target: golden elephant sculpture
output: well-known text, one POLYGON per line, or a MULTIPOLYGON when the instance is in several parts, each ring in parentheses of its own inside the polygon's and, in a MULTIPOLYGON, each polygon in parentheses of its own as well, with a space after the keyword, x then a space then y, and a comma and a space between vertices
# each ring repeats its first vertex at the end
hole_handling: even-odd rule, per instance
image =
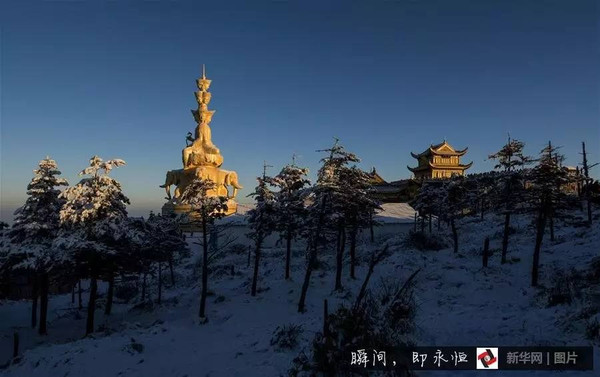
POLYGON ((169 200, 175 199, 179 197, 181 193, 181 189, 185 187, 191 181, 190 176, 185 174, 183 169, 176 170, 167 171, 165 180, 165 184, 159 186, 165 188, 167 195, 166 199, 169 200), (171 189, 170 189, 173 184, 175 186, 174 197, 171 196, 171 189))
POLYGON ((229 198, 235 198, 238 190, 244 188, 239 183, 237 173, 234 171, 230 171, 217 168, 209 166, 203 166, 195 169, 196 173, 196 177, 203 179, 208 179, 216 183, 217 188, 217 192, 219 196, 221 187, 225 189, 225 196, 229 198), (233 189, 232 195, 229 194, 229 187, 230 185, 233 189))
POLYGON ((243 188, 239 183, 237 173, 233 171, 229 171, 210 166, 206 166, 188 170, 181 169, 175 170, 171 170, 166 173, 165 183, 159 187, 165 188, 167 195, 166 200, 178 199, 187 185, 195 178, 206 179, 213 181, 217 185, 213 193, 209 192, 208 196, 225 196, 228 198, 235 198, 238 190, 243 188), (171 196, 171 186, 176 185, 173 196, 171 196), (229 186, 233 187, 233 191, 231 197, 229 194, 229 186))

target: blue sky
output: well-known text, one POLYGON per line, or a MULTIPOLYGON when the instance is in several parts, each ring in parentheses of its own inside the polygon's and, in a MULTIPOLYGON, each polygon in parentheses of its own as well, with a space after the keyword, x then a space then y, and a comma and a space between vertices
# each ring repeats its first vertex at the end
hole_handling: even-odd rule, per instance
POLYGON ((132 201, 131 214, 144 214, 163 205, 164 191, 159 187, 167 170, 180 168, 185 135, 196 127, 189 109, 195 108, 195 81, 205 63, 212 82, 213 140, 225 157, 223 168, 237 171, 244 187, 241 200, 245 202, 266 159, 273 174, 296 153, 299 162, 316 172, 320 155, 315 150, 328 147, 336 135, 345 147, 361 156, 364 169, 375 166, 385 179, 394 180, 411 176, 405 165, 415 163, 410 155, 446 138, 456 148, 470 147, 465 160, 474 162, 471 172, 486 171, 493 166, 485 157, 499 148, 509 134, 526 142, 526 153, 535 154, 550 140, 561 146, 569 165, 579 164, 581 140, 587 143, 591 161, 600 161, 598 9, 596 1, 474 1, 415 0, 411 1, 328 2, 272 1, 235 2, 131 1, 3 1, 0 6, 1 192, 2 220, 10 220, 12 211, 25 200, 25 189, 40 158, 51 155, 72 185, 92 154, 127 160, 127 165, 114 172, 132 201))

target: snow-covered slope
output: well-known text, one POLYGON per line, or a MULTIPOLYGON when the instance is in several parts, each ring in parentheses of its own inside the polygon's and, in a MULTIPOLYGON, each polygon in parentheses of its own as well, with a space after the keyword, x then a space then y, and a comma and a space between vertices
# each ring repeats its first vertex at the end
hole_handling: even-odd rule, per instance
MULTIPOLYGON (((167 288, 162 305, 146 310, 134 309, 128 304, 117 304, 112 318, 100 317, 99 323, 104 329, 93 338, 75 339, 84 333, 84 309, 79 320, 68 295, 52 298, 48 343, 35 344, 40 338, 28 335, 29 302, 3 302, 0 308, 3 361, 9 353, 13 328, 18 328, 27 349, 20 361, 0 372, 7 376, 270 376, 286 375, 292 360, 304 347, 307 351, 315 332, 321 329, 323 300, 328 299, 331 312, 338 304, 353 301, 365 274, 365 262, 358 269, 357 280, 350 280, 346 264, 344 272, 344 293, 334 293, 334 261, 332 255, 320 257, 331 267, 315 271, 307 299, 307 313, 300 314, 296 312, 304 268, 304 251, 296 248, 292 273, 293 281, 284 281, 283 249, 267 249, 260 272, 260 291, 257 297, 249 296, 251 269, 245 253, 228 255, 216 261, 209 288, 212 293, 208 301, 208 324, 198 324, 199 278, 193 259, 177 268, 177 287, 167 288), (269 342, 276 327, 290 323, 303 324, 300 346, 293 350, 284 352, 276 351, 269 342)), ((375 269, 370 285, 376 285, 379 279, 405 279, 420 267, 415 292, 418 305, 414 338, 418 345, 588 345, 592 341, 585 339, 586 316, 582 314, 592 296, 583 295, 571 304, 548 307, 544 288, 530 288, 531 264, 534 237, 528 217, 517 217, 509 249, 509 263, 500 265, 501 219, 490 216, 484 220, 466 219, 459 223, 460 253, 454 254, 451 248, 423 252, 404 247, 401 236, 387 240, 394 253, 375 269), (482 269, 481 248, 486 235, 491 238, 490 246, 493 252, 487 269, 482 269)), ((540 285, 550 287, 556 270, 585 269, 600 250, 600 231, 597 226, 591 229, 567 227, 559 223, 555 242, 544 239, 540 285)), ((596 372, 497 372, 509 376, 597 376, 596 372)), ((419 372, 420 376, 471 376, 474 372, 419 372)), ((360 254, 365 258, 372 249, 382 245, 360 244, 360 254)), ((596 365, 600 359, 600 350, 595 343, 596 365)), ((448 238, 447 229, 439 237, 448 238)))

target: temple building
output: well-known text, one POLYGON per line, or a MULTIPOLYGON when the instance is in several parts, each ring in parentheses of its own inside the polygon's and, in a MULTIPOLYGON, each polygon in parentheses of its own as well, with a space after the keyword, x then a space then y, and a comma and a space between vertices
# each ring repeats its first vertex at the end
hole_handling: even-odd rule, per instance
POLYGON ((465 170, 471 167, 472 162, 465 164, 461 164, 460 159, 466 153, 468 148, 461 150, 456 150, 444 140, 442 143, 430 146, 427 150, 419 154, 410 153, 418 162, 418 166, 413 168, 408 166, 406 167, 414 174, 414 178, 418 180, 444 178, 449 178, 453 175, 464 175, 465 170))

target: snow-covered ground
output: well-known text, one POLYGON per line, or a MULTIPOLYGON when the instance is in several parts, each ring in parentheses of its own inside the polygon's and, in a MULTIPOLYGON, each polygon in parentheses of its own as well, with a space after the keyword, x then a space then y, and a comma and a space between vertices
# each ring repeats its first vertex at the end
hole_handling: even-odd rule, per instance
MULTIPOLYGON (((283 279, 284 268, 283 249, 266 249, 260 271, 261 278, 258 297, 249 296, 252 265, 247 266, 247 253, 227 255, 213 263, 219 266, 209 279, 208 323, 200 324, 197 318, 199 302, 199 274, 194 260, 198 258, 199 247, 195 245, 193 258, 177 267, 177 287, 167 287, 163 295, 163 304, 147 310, 134 309, 133 304, 117 303, 111 318, 104 318, 99 309, 97 324, 103 328, 92 337, 82 339, 85 327, 85 309, 79 312, 68 295, 51 297, 49 333, 47 340, 38 336, 29 327, 30 302, 0 302, 0 365, 11 355, 13 331, 21 333, 22 348, 27 349, 19 362, 0 372, 4 376, 191 376, 286 376, 292 360, 303 348, 307 350, 315 333, 321 329, 323 300, 328 299, 331 313, 339 303, 353 301, 365 275, 365 262, 358 269, 357 280, 349 280, 347 264, 344 271, 344 293, 334 292, 334 261, 332 255, 320 257, 331 267, 315 270, 307 298, 307 312, 301 315, 296 311, 304 269, 303 248, 295 249, 291 282, 283 279), (300 345, 292 351, 278 351, 269 343, 276 327, 292 323, 303 325, 300 345), (235 274, 231 276, 230 265, 234 265, 235 274)), ((571 304, 548 307, 544 288, 530 288, 531 269, 534 235, 529 218, 522 216, 515 219, 516 234, 512 235, 509 251, 510 264, 500 265, 501 219, 489 215, 485 220, 465 219, 459 223, 460 252, 455 255, 450 247, 439 251, 419 251, 403 246, 401 234, 374 245, 367 242, 360 245, 360 254, 364 256, 387 241, 394 253, 376 268, 371 284, 376 285, 380 279, 397 279, 403 281, 418 268, 423 268, 417 276, 415 291, 418 306, 414 339, 420 346, 499 345, 591 345, 585 337, 586 318, 581 311, 591 303, 592 293, 583 295, 571 304), (486 235, 490 237, 490 248, 495 252, 490 259, 488 268, 482 269, 481 248, 486 235)), ((554 243, 545 236, 541 258, 541 286, 550 287, 556 270, 585 269, 600 253, 600 226, 591 229, 566 227, 559 223, 554 243)), ((598 370, 590 372, 496 372, 508 376, 598 376, 598 370)), ((422 376, 450 376, 473 375, 473 371, 459 372, 418 372, 422 376)), ((596 366, 600 359, 600 350, 597 342, 594 347, 596 366)), ((443 229, 443 237, 448 238, 447 230, 443 229)))

